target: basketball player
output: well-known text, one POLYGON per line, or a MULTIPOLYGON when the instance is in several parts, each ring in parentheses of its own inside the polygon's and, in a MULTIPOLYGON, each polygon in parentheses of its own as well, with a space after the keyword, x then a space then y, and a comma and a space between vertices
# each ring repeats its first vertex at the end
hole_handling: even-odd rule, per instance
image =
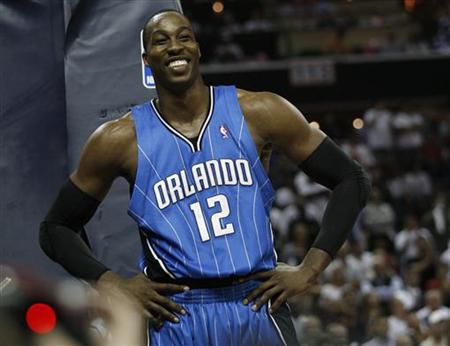
POLYGON ((199 72, 200 51, 189 20, 178 12, 167 10, 150 17, 144 28, 144 60, 152 69, 156 84, 157 98, 136 107, 120 119, 108 122, 96 130, 85 145, 78 168, 63 187, 41 226, 40 243, 45 252, 74 276, 101 284, 112 283, 135 298, 145 311, 152 326, 149 330, 151 344, 159 345, 297 345, 286 302, 286 298, 303 293, 314 284, 346 238, 369 193, 369 181, 361 167, 350 159, 320 130, 311 128, 301 113, 281 96, 267 92, 250 92, 230 86, 206 86, 199 72), (269 213, 274 194, 267 172, 271 146, 276 147, 302 168, 311 178, 333 190, 324 216, 321 231, 300 266, 276 265, 269 213), (121 175, 130 183, 131 197, 128 213, 138 224, 144 253, 142 273, 127 280, 112 272, 95 258, 79 234, 107 193, 114 180, 121 175))

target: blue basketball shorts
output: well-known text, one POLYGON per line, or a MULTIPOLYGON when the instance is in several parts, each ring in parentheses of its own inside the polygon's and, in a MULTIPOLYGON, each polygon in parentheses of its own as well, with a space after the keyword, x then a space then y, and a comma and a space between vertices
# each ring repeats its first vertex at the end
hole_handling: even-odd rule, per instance
POLYGON ((166 321, 161 329, 157 330, 152 328, 148 329, 148 338, 147 345, 167 346, 172 345, 200 346, 219 345, 245 346, 258 345, 265 346, 290 345, 298 345, 295 335, 295 331, 287 304, 283 304, 274 314, 268 314, 268 303, 256 312, 251 309, 251 304, 245 305, 241 302, 250 292, 261 283, 256 280, 219 288, 207 288, 192 289, 186 292, 170 295, 169 298, 184 307, 188 313, 180 316, 180 323, 173 323, 166 321))

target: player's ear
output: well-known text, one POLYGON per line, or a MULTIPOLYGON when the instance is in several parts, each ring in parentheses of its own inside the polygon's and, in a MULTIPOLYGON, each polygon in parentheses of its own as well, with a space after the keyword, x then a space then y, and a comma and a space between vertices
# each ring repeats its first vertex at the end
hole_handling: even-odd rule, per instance
POLYGON ((142 53, 142 59, 145 65, 148 66, 149 66, 149 64, 147 60, 147 55, 144 51, 144 53, 142 53))

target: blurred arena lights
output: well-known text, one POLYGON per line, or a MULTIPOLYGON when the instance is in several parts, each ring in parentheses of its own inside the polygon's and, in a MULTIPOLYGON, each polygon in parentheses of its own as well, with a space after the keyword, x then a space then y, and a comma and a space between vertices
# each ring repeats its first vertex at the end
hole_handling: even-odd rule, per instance
POLYGON ((320 128, 320 124, 318 122, 314 121, 312 121, 311 123, 310 121, 310 126, 313 128, 318 129, 320 128))
POLYGON ((363 119, 359 118, 355 118, 352 123, 353 127, 358 130, 362 129, 364 127, 364 123, 363 119))
POLYGON ((404 0, 404 7, 407 12, 411 12, 415 9, 416 5, 416 0, 404 0))
POLYGON ((217 1, 213 3, 212 8, 215 13, 222 13, 224 9, 224 5, 223 2, 219 1, 217 1))
POLYGON ((51 332, 55 328, 56 324, 56 314, 53 308, 47 304, 41 303, 35 303, 30 306, 27 310, 26 315, 26 321, 29 328, 34 332, 38 334, 45 334, 51 332))

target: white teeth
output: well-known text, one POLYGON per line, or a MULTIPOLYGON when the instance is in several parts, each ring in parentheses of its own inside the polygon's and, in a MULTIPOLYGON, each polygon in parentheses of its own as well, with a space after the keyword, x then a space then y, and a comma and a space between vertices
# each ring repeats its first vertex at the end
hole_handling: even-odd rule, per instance
POLYGON ((177 60, 173 61, 169 63, 169 67, 173 67, 177 66, 186 65, 187 63, 187 61, 185 60, 177 60))

